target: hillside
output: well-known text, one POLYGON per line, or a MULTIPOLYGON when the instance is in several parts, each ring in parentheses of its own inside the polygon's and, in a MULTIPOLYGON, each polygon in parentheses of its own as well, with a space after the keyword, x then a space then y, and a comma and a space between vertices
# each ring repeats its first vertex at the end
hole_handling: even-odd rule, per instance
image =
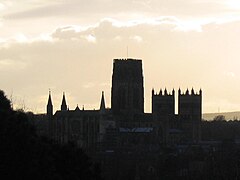
POLYGON ((225 119, 228 120, 233 120, 238 119, 239 121, 240 117, 240 111, 235 111, 237 112, 228 112, 212 113, 204 113, 203 115, 203 119, 208 120, 213 120, 214 117, 220 115, 226 116, 225 117, 225 119))

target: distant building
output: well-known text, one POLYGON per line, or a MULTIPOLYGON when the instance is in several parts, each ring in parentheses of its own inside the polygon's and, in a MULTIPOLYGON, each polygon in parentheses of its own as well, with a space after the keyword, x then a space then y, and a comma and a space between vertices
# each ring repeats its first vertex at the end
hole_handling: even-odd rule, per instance
POLYGON ((106 149, 110 150, 122 148, 126 145, 128 147, 139 144, 157 146, 171 144, 176 144, 185 142, 190 143, 196 143, 200 141, 201 137, 201 130, 200 125, 202 117, 202 93, 201 89, 197 94, 192 88, 191 93, 187 89, 184 94, 178 89, 178 115, 175 114, 175 89, 170 93, 166 90, 161 89, 158 93, 152 90, 152 113, 144 113, 144 90, 143 81, 142 60, 128 59, 114 59, 113 66, 112 82, 111 109, 106 109, 103 91, 99 110, 87 110, 81 109, 77 106, 75 110, 68 110, 65 94, 63 94, 61 108, 53 115, 53 106, 50 92, 47 105, 47 117, 49 121, 49 135, 54 139, 60 143, 66 143, 71 141, 84 148, 96 151, 106 149))
POLYGON ((198 144, 201 138, 202 100, 202 93, 201 89, 197 94, 192 88, 191 93, 187 89, 184 94, 179 88, 178 93, 178 114, 175 114, 175 90, 169 92, 165 89, 158 92, 152 89, 152 113, 144 113, 144 93, 142 64, 142 60, 126 59, 114 59, 112 79, 111 102, 112 106, 109 110, 105 105, 104 92, 102 92, 100 106, 98 110, 90 110, 80 109, 78 106, 72 110, 68 109, 67 101, 64 92, 60 109, 54 115, 51 94, 50 92, 47 105, 47 113, 49 136, 57 142, 62 143, 72 142, 84 149, 101 162, 106 179, 124 179, 128 178, 133 179, 157 179, 158 175, 156 170, 159 163, 158 158, 161 156, 160 151, 162 147, 176 146, 182 144, 198 144))
POLYGON ((112 87, 112 97, 111 95, 112 113, 114 114, 118 114, 122 115, 131 114, 137 114, 144 113, 144 93, 143 80, 142 65, 142 61, 140 60, 126 59, 128 60, 121 60, 115 59, 113 64, 112 87))

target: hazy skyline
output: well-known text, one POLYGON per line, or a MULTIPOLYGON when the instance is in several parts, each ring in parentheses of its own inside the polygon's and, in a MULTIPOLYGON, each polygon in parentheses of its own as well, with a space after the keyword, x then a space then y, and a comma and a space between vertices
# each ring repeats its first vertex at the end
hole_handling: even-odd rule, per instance
POLYGON ((0 77, 1 87, 8 96, 12 96, 15 108, 25 105, 27 110, 31 110, 35 112, 45 112, 49 87, 51 91, 55 110, 59 109, 63 90, 66 94, 67 102, 72 110, 78 104, 81 108, 83 104, 86 109, 99 109, 101 91, 105 91, 106 104, 110 108, 111 88, 112 62, 113 58, 126 58, 128 49, 128 57, 142 59, 143 61, 145 92, 145 112, 151 112, 151 88, 158 90, 165 87, 169 90, 180 88, 184 90, 193 88, 198 91, 201 87, 203 91, 203 112, 232 111, 240 111, 240 74, 239 70, 240 58, 240 2, 235 0, 132 0, 113 1, 109 0, 92 0, 88 1, 74 0, 21 0, 21 2, 14 0, 0 0, 0 77))

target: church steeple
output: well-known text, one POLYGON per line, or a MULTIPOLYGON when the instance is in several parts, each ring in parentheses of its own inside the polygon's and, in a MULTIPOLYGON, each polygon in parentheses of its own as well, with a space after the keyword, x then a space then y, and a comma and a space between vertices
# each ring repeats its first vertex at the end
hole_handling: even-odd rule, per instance
POLYGON ((104 111, 106 109, 105 104, 104 91, 102 91, 101 101, 100 106, 100 111, 104 111))
POLYGON ((47 114, 50 118, 53 114, 53 107, 51 97, 51 91, 49 91, 49 94, 47 106, 47 114))
POLYGON ((63 95, 61 107, 61 111, 67 111, 67 106, 65 97, 65 93, 63 91, 63 95))

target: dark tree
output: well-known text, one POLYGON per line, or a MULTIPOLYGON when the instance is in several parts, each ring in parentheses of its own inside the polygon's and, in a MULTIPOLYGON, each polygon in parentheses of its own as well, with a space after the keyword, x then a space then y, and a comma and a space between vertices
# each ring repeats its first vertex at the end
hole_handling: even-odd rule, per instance
POLYGON ((0 92, 0 110, 3 111, 7 111, 12 110, 11 107, 11 103, 10 102, 6 97, 3 91, 1 89, 0 92))
POLYGON ((75 180, 81 179, 82 180, 94 180, 101 179, 100 172, 95 164, 92 163, 87 155, 80 149, 70 144, 62 146, 54 143, 46 138, 38 137, 32 124, 29 121, 26 113, 12 110, 10 101, 6 97, 3 91, 0 91, 0 179, 26 179, 43 180, 47 179, 60 180, 70 179, 75 180))
POLYGON ((225 119, 226 121, 225 116, 222 115, 218 115, 214 117, 213 121, 225 121, 225 119))

